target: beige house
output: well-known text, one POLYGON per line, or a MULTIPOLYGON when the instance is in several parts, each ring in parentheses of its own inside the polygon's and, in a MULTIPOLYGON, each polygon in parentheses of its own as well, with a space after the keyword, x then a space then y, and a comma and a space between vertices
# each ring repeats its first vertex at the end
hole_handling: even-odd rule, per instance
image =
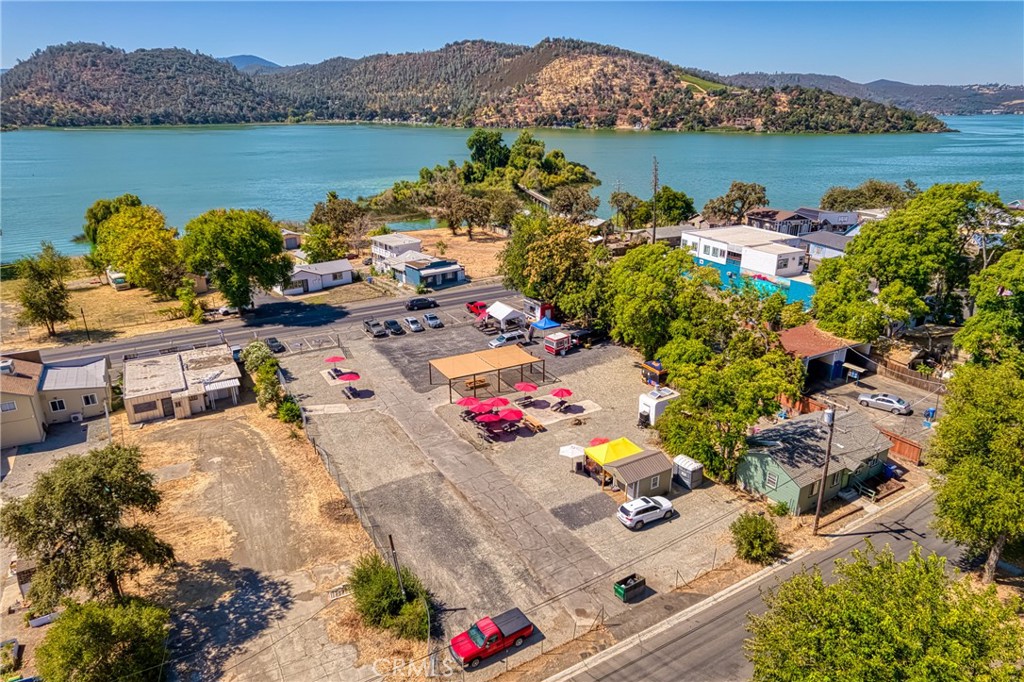
POLYGON ((0 360, 0 445, 4 448, 45 441, 48 424, 76 422, 102 415, 111 398, 108 376, 109 364, 106 358, 93 358, 52 363, 43 363, 37 351, 4 355, 0 360))
POLYGON ((167 417, 182 419, 210 409, 216 409, 218 400, 222 404, 229 400, 233 406, 238 403, 241 373, 226 343, 174 353, 129 359, 124 362, 124 401, 129 423, 137 423, 167 417))

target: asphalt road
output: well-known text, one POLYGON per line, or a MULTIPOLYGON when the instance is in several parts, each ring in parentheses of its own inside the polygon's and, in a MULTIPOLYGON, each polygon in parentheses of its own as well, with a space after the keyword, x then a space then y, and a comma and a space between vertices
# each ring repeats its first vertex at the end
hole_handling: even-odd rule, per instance
POLYGON ((922 545, 926 553, 933 552, 947 557, 954 566, 963 559, 960 548, 940 540, 929 528, 933 508, 931 492, 925 496, 895 509, 853 532, 839 536, 831 547, 806 555, 794 565, 756 583, 650 639, 569 678, 574 682, 621 681, 668 682, 721 682, 751 679, 752 667, 743 654, 743 642, 747 635, 745 628, 748 612, 763 613, 764 609, 760 594, 761 589, 768 588, 798 572, 802 566, 819 565, 826 576, 830 575, 834 560, 863 545, 868 538, 877 549, 889 544, 898 558, 906 558, 915 542, 922 545))
MULTIPOLYGON (((255 313, 241 317, 229 317, 217 322, 105 342, 41 350, 43 360, 49 362, 107 355, 114 366, 120 365, 123 355, 130 353, 144 353, 177 346, 184 346, 197 343, 215 343, 224 340, 231 344, 243 344, 253 339, 274 336, 284 341, 291 335, 321 335, 343 330, 350 325, 360 324, 365 317, 400 318, 410 314, 405 311, 404 301, 415 296, 411 294, 404 298, 381 298, 339 306, 318 305, 308 306, 300 302, 280 301, 259 305, 255 313)), ((491 302, 499 298, 519 295, 496 283, 477 286, 463 286, 431 295, 442 307, 455 306, 461 310, 464 303, 476 300, 491 302)))

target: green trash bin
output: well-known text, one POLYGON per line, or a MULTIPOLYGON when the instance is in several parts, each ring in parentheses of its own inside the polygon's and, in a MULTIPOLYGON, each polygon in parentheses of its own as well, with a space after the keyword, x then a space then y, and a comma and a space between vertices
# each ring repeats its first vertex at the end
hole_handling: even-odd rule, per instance
POLYGON ((614 587, 614 592, 616 597, 625 603, 629 603, 646 590, 646 583, 645 578, 634 573, 627 576, 620 580, 615 582, 614 587))

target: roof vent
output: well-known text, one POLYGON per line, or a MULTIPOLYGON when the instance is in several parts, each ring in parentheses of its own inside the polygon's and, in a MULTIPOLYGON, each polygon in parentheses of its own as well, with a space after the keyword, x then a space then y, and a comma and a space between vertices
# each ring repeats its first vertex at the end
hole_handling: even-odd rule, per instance
POLYGON ((0 361, 0 373, 5 374, 14 375, 14 361, 11 359, 4 359, 0 361))

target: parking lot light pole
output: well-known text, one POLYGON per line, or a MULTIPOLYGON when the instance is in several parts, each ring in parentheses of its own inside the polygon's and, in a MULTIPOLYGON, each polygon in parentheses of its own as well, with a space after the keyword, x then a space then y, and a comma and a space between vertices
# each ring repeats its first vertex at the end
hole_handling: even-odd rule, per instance
POLYGON ((824 421, 828 428, 828 432, 825 457, 821 478, 819 483, 818 498, 812 531, 812 535, 817 535, 822 507, 825 488, 831 456, 831 451, 834 429, 834 418, 835 412, 831 407, 824 411, 824 421))

